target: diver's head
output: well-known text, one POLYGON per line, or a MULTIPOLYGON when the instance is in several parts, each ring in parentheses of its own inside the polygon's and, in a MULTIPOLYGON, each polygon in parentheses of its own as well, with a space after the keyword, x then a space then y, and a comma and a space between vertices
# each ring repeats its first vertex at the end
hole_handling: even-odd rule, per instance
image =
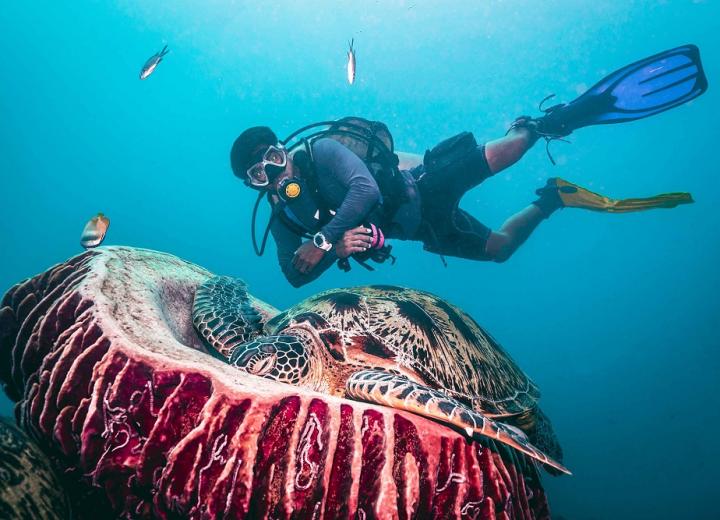
POLYGON ((275 187, 280 180, 291 175, 292 167, 286 150, 279 142, 275 133, 268 127, 261 126, 247 129, 236 139, 232 147, 230 156, 233 173, 248 186, 255 189, 264 191, 275 187))

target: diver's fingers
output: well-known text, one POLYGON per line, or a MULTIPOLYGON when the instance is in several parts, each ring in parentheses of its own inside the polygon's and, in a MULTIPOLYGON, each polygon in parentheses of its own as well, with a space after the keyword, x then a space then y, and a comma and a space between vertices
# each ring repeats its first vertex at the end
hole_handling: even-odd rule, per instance
POLYGON ((365 242, 369 243, 372 241, 372 237, 368 235, 363 234, 360 234, 356 235, 351 235, 344 238, 345 242, 348 243, 361 242, 365 242))
POLYGON ((371 241, 363 240, 354 240, 347 243, 348 246, 353 247, 368 247, 371 243, 371 241))
POLYGON ((346 236, 346 240, 355 241, 359 241, 366 242, 370 243, 372 240, 372 236, 364 233, 356 233, 358 234, 353 234, 347 237, 346 236))
POLYGON ((346 231, 346 236, 350 236, 367 235, 372 233, 373 232, 369 229, 363 226, 358 226, 358 227, 350 229, 351 230, 346 231))
POLYGON ((314 261, 312 262, 306 262, 305 267, 304 273, 308 273, 312 271, 315 267, 317 264, 318 263, 314 261))
POLYGON ((301 255, 296 254, 293 258, 292 263, 296 270, 297 270, 302 273, 303 272, 304 263, 300 256, 301 255))
POLYGON ((301 263, 301 272, 304 274, 310 271, 312 268, 311 261, 310 263, 307 259, 303 259, 301 263))
POLYGON ((299 261, 297 266, 296 267, 299 272, 303 274, 304 274, 309 270, 307 262, 303 261, 299 261))

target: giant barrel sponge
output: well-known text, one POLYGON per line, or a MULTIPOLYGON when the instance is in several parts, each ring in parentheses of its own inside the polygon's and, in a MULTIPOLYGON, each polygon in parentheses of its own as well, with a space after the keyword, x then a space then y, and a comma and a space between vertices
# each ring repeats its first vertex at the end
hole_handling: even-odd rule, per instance
MULTIPOLYGON (((535 461, 515 449, 481 436, 471 438, 449 426, 403 410, 345 399, 299 386, 263 379, 211 355, 191 322, 196 289, 213 277, 210 272, 170 255, 123 246, 91 250, 11 288, 0 304, 0 375, 9 396, 17 402, 16 415, 20 426, 32 436, 63 473, 78 518, 127 516, 133 518, 518 518, 549 518, 548 508, 535 461)), ((269 318, 278 311, 249 295, 253 308, 269 318)))

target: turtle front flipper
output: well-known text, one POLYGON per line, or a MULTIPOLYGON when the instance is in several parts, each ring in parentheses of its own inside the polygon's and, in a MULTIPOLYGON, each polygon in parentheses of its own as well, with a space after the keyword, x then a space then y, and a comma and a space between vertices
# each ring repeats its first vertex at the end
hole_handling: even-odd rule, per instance
POLYGON ((193 324, 201 337, 211 349, 211 353, 218 354, 221 359, 227 361, 237 346, 247 342, 263 333, 265 322, 273 315, 273 310, 251 296, 247 290, 247 285, 241 280, 226 276, 213 276, 197 287, 192 312, 193 324))
POLYGON ((377 370, 363 370, 353 374, 348 380, 346 386, 346 394, 348 398, 366 401, 407 411, 452 425, 463 430, 468 436, 481 435, 508 445, 529 456, 566 474, 571 474, 569 470, 543 453, 532 445, 525 436, 508 426, 493 420, 436 390, 411 381, 404 377, 377 370))

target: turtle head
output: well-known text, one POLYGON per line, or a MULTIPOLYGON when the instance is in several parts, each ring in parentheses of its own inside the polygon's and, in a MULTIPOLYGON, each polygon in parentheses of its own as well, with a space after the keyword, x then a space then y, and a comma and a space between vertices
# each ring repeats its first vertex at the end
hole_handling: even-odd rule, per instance
POLYGON ((313 376, 319 369, 320 364, 308 347, 307 339, 302 336, 291 335, 262 336, 236 348, 229 359, 230 364, 242 369, 253 375, 289 384, 305 384, 312 383, 313 376))

